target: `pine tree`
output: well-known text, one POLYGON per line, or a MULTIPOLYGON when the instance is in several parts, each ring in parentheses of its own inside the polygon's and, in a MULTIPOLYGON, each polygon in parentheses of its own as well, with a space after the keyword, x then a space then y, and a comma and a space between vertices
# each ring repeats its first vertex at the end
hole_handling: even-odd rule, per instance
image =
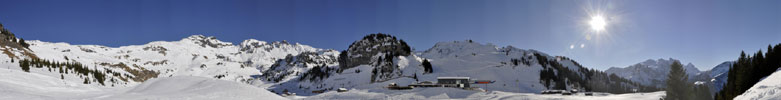
POLYGON ((433 71, 431 63, 426 59, 424 59, 422 63, 422 64, 424 68, 424 72, 427 73, 433 73, 433 71))
POLYGON ((30 66, 30 61, 26 59, 23 60, 19 62, 21 63, 19 63, 22 70, 26 72, 29 72, 30 66))
POLYGON ((29 47, 29 44, 26 43, 24 39, 20 38, 19 43, 20 44, 24 47, 27 48, 29 47))
POLYGON ((702 85, 698 85, 693 88, 695 88, 694 90, 696 94, 696 95, 694 100, 712 100, 714 99, 710 92, 710 86, 707 84, 700 84, 702 85))
POLYGON ((681 63, 677 61, 674 61, 669 72, 667 81, 666 82, 667 87, 666 88, 666 95, 665 100, 691 100, 693 99, 691 95, 690 94, 690 89, 691 91, 689 84, 687 84, 688 78, 683 68, 681 63))

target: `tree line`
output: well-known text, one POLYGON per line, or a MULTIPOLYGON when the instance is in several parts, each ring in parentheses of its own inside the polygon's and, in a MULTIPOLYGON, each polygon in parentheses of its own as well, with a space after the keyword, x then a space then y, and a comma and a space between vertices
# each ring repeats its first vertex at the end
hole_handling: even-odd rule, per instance
MULTIPOLYGON (((82 64, 78 62, 59 62, 47 60, 35 59, 24 59, 19 61, 19 65, 23 71, 28 72, 30 72, 30 68, 47 68, 49 72, 51 72, 55 71, 61 73, 61 80, 65 78, 62 74, 76 74, 80 76, 88 76, 86 77, 82 77, 85 79, 84 84, 88 84, 91 83, 89 76, 91 75, 95 82, 96 80, 100 85, 105 85, 104 82, 106 78, 106 74, 102 72, 95 69, 90 69, 82 64)), ((110 73, 114 73, 108 70, 106 70, 110 73)), ((115 73, 113 74, 117 74, 119 73, 115 73)))
POLYGON ((730 100, 739 95, 743 93, 750 88, 764 77, 768 76, 777 70, 781 65, 781 55, 778 54, 781 53, 781 43, 774 46, 768 45, 767 49, 767 53, 764 53, 760 50, 751 56, 742 51, 738 59, 732 66, 728 72, 728 76, 727 83, 724 85, 722 90, 716 93, 714 99, 719 100, 730 100))
MULTIPOLYGON (((543 68, 540 72, 540 81, 547 89, 566 90, 568 86, 573 86, 573 88, 581 88, 586 91, 601 92, 615 93, 617 94, 622 93, 645 92, 657 91, 661 89, 658 88, 646 86, 633 82, 632 81, 618 76, 614 74, 608 74, 599 70, 591 69, 586 68, 574 61, 572 62, 576 65, 571 67, 579 67, 579 70, 571 70, 566 66, 563 65, 556 60, 549 60, 547 56, 539 55, 541 54, 534 53, 535 58, 538 62, 543 68)), ((570 59, 565 57, 559 57, 562 59, 570 59)))

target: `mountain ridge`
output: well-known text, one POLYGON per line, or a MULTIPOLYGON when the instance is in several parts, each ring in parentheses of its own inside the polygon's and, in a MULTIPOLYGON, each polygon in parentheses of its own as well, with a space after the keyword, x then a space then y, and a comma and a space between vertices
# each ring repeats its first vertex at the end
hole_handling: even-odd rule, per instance
MULTIPOLYGON (((376 89, 390 83, 397 83, 401 85, 407 85, 415 82, 436 80, 436 77, 449 76, 464 76, 476 79, 496 80, 498 84, 481 88, 513 92, 535 93, 549 89, 572 89, 601 91, 613 93, 628 93, 631 88, 639 88, 643 91, 655 90, 618 77, 610 76, 600 71, 584 67, 573 60, 563 56, 554 56, 532 49, 520 49, 512 46, 498 47, 489 43, 482 44, 468 40, 437 43, 434 47, 422 52, 412 52, 402 40, 389 35, 384 36, 380 35, 368 36, 351 44, 352 48, 341 52, 331 49, 321 49, 302 44, 283 41, 268 42, 252 39, 248 39, 238 44, 221 41, 214 36, 192 35, 177 41, 154 41, 146 44, 115 47, 109 47, 98 45, 73 45, 63 42, 52 43, 32 39, 30 48, 47 61, 62 61, 83 63, 89 69, 98 72, 107 72, 118 73, 115 75, 109 74, 107 85, 84 83, 89 86, 110 88, 115 87, 133 87, 145 81, 120 81, 124 77, 140 77, 144 75, 134 74, 134 70, 148 70, 156 73, 152 79, 165 77, 186 76, 207 77, 220 80, 226 80, 268 88, 277 94, 287 90, 302 95, 315 95, 310 91, 331 90, 337 88, 376 89), (367 57, 366 61, 357 62, 354 67, 341 67, 343 59, 365 59, 359 57, 367 57), (422 60, 429 60, 433 66, 433 72, 423 73, 422 60), (339 58, 349 54, 358 58, 339 58), (465 74, 467 73, 486 73, 484 74, 465 74)), ((90 74, 85 75, 63 74, 63 78, 76 80, 65 80, 66 84, 81 84, 81 79, 89 81, 81 76, 94 76, 90 74)), ((48 73, 39 68, 33 68, 32 73, 48 73)))

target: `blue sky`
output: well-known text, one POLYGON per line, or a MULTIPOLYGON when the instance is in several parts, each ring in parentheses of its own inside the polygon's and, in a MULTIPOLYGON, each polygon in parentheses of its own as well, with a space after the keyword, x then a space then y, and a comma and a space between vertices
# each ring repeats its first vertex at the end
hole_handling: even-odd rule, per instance
POLYGON ((267 41, 287 40, 317 47, 343 50, 352 42, 367 34, 380 32, 394 35, 406 41, 419 51, 430 48, 437 42, 471 39, 475 41, 503 46, 511 45, 518 48, 539 50, 554 55, 567 56, 588 67, 600 69, 611 67, 623 67, 650 59, 673 58, 692 63, 702 70, 708 69, 724 61, 736 59, 742 49, 751 54, 772 44, 781 43, 781 5, 781 1, 771 0, 644 0, 608 1, 554 0, 219 0, 74 0, 70 1, 56 0, 3 0, 0 9, 0 22, 17 35, 26 39, 77 44, 93 44, 110 46, 139 45, 154 41, 174 41, 195 34, 215 36, 221 40, 238 44, 243 40, 252 38, 267 41), (608 24, 605 31, 597 33, 589 28, 587 21, 595 14, 605 16, 608 24))

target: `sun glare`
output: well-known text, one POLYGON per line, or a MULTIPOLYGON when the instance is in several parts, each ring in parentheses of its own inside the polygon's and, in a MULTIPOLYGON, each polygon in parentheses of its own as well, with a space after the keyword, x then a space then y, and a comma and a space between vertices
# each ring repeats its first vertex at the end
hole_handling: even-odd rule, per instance
POLYGON ((606 25, 607 25, 607 23, 604 17, 600 15, 595 15, 597 16, 592 16, 590 22, 589 20, 589 25, 590 25, 592 30, 597 31, 602 31, 604 30, 606 25))

